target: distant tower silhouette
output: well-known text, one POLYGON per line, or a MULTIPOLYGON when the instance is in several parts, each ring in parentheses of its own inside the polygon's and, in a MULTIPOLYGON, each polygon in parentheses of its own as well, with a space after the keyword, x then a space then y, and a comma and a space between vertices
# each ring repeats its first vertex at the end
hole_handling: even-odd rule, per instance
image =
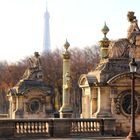
POLYGON ((44 39, 43 48, 43 52, 47 52, 51 51, 50 44, 50 34, 49 21, 50 15, 47 9, 47 5, 46 7, 46 10, 44 14, 44 39))

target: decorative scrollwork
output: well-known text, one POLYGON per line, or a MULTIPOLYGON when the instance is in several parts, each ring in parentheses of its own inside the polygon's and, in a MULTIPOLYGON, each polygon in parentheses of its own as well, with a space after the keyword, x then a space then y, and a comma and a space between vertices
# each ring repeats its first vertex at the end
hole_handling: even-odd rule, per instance
MULTIPOLYGON (((115 110, 116 114, 123 114, 125 116, 129 116, 131 113, 131 92, 130 90, 126 90, 126 91, 121 92, 117 97, 115 100, 115 110)), ((135 112, 136 114, 140 114, 140 96, 136 91, 135 94, 135 102, 134 106, 135 108, 135 112)))

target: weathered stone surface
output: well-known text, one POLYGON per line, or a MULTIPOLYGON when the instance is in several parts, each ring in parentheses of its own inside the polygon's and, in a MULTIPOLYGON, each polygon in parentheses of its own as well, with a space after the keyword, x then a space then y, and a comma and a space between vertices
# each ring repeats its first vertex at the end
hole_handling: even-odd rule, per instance
POLYGON ((62 97, 63 97, 62 101, 62 105, 59 111, 60 113, 60 118, 72 118, 73 114, 73 109, 71 103, 71 96, 70 98, 71 94, 72 85, 71 81, 72 82, 70 71, 70 51, 69 53, 68 49, 70 45, 67 41, 67 39, 65 45, 64 43, 64 48, 66 49, 64 53, 63 54, 63 93, 62 97))
POLYGON ((46 85, 42 80, 42 72, 40 60, 39 55, 36 51, 34 62, 31 58, 30 61, 30 67, 25 71, 24 75, 20 81, 12 88, 8 91, 8 96, 10 108, 9 106, 9 117, 14 119, 15 118, 44 118, 53 117, 54 110, 53 99, 54 94, 53 89, 50 85, 46 85))
POLYGON ((136 131, 140 133, 140 129, 139 125, 140 121, 140 31, 136 19, 133 12, 128 14, 131 26, 130 24, 128 35, 128 38, 115 40, 112 45, 110 44, 108 52, 108 57, 101 60, 96 69, 86 74, 82 74, 79 80, 79 85, 82 89, 82 113, 81 117, 86 118, 105 118, 103 119, 111 118, 116 120, 113 122, 106 122, 111 125, 108 127, 116 130, 116 135, 121 135, 130 131, 130 122, 131 118, 130 116, 131 110, 130 112, 131 106, 131 85, 132 79, 131 74, 129 68, 129 64, 131 57, 136 58, 136 62, 138 66, 137 73, 135 73, 135 102, 136 124, 136 131))
POLYGON ((140 46, 140 34, 136 36, 136 46, 140 46))

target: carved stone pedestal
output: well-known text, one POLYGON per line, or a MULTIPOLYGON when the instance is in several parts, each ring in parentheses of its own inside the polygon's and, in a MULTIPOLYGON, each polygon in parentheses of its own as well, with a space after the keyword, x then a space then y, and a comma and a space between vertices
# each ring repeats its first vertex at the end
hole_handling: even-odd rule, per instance
POLYGON ((60 109, 60 118, 72 118, 73 116, 73 110, 71 106, 62 106, 60 109))

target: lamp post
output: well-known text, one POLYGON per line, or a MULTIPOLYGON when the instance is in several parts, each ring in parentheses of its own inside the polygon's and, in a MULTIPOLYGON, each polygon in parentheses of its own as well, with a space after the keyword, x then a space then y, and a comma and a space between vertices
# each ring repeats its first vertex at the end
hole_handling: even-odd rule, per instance
POLYGON ((134 105, 135 99, 135 75, 137 68, 137 63, 135 62, 135 58, 132 58, 132 60, 129 64, 130 70, 131 76, 132 74, 131 89, 131 127, 128 137, 127 135, 127 140, 140 140, 137 135, 136 131, 135 130, 135 109, 134 105))

